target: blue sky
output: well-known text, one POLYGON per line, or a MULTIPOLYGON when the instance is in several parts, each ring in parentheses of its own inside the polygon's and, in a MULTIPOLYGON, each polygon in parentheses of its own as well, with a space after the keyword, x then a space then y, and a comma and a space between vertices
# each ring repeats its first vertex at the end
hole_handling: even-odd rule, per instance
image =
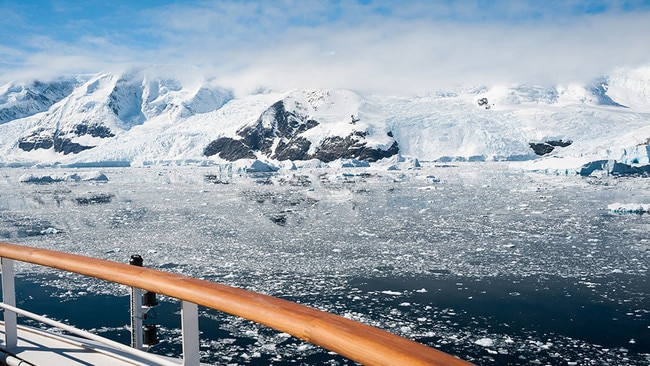
POLYGON ((462 1, 324 1, 302 0, 252 1, 191 1, 149 0, 127 1, 72 0, 0 1, 0 81, 30 78, 46 78, 69 73, 91 73, 109 70, 127 64, 192 64, 224 85, 244 91, 262 86, 274 88, 305 88, 340 87, 379 93, 411 93, 449 88, 457 85, 520 82, 539 84, 588 80, 620 66, 634 67, 650 63, 650 1, 462 1))

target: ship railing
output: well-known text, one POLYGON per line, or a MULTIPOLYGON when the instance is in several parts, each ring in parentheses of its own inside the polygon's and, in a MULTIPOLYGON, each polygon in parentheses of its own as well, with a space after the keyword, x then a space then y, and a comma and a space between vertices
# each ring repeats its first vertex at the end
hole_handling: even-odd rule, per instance
POLYGON ((354 361, 368 365, 470 365, 470 363, 435 349, 377 328, 330 313, 275 297, 221 284, 148 268, 45 249, 0 242, 0 258, 2 274, 3 307, 5 327, 5 347, 10 352, 17 347, 18 332, 17 315, 25 316, 107 345, 118 350, 147 358, 159 364, 171 365, 200 366, 199 343, 198 306, 202 306, 246 319, 266 326, 319 346, 354 361), (169 361, 151 354, 38 315, 16 308, 14 273, 14 260, 57 269, 115 283, 181 300, 182 359, 179 363, 169 361))

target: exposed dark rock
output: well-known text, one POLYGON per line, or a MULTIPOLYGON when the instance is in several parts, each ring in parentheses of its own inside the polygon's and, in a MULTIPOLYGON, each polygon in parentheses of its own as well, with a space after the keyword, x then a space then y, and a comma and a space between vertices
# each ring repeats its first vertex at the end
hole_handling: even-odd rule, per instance
POLYGON ((542 156, 550 153, 554 150, 554 146, 551 145, 546 143, 529 143, 529 145, 533 150, 536 154, 542 156))
POLYGON ((399 147, 397 141, 393 141, 392 145, 386 150, 382 150, 378 148, 368 148, 364 149, 362 155, 361 153, 357 159, 366 160, 372 162, 385 158, 393 156, 399 154, 399 147))
POLYGON ((65 155, 72 153, 76 154, 82 151, 93 148, 95 146, 87 146, 76 143, 67 138, 63 138, 55 137, 53 141, 54 149, 57 152, 61 152, 65 155))
MULTIPOLYGON (((319 125, 319 123, 298 111, 287 111, 284 102, 280 101, 275 103, 259 116, 256 122, 237 131, 238 139, 223 137, 212 142, 204 149, 204 155, 209 156, 217 155, 223 159, 231 161, 247 158, 252 159, 256 158, 254 151, 274 159, 281 160, 307 160, 315 158, 325 162, 330 162, 340 158, 347 159, 357 159, 371 162, 395 155, 399 152, 398 144, 395 140, 387 150, 367 146, 365 139, 369 133, 364 131, 355 131, 344 137, 340 136, 332 136, 325 139, 316 149, 315 154, 309 154, 312 142, 299 135, 319 125)), ((388 136, 392 137, 392 132, 388 132, 388 136)))
POLYGON ((241 159, 254 159, 255 155, 252 150, 240 140, 236 140, 226 137, 222 137, 212 142, 205 148, 204 153, 205 156, 210 156, 217 155, 221 158, 230 161, 235 161, 241 159))
POLYGON ((56 152, 61 152, 66 155, 71 153, 75 154, 85 150, 93 148, 95 146, 86 146, 73 142, 68 138, 61 138, 57 136, 40 136, 37 138, 21 138, 19 141, 18 147, 25 151, 30 151, 38 149, 49 149, 53 147, 56 152))
POLYGON ((354 139, 350 136, 343 138, 339 136, 333 136, 325 139, 315 153, 314 157, 324 162, 330 162, 340 158, 353 158, 356 154, 365 144, 355 146, 355 143, 358 143, 358 140, 354 139))
POLYGON ((529 143, 529 145, 533 150, 536 154, 542 156, 551 153, 555 147, 566 147, 572 144, 572 140, 565 141, 561 140, 548 140, 542 143, 529 143))
POLYGON ((91 135, 92 137, 105 138, 109 138, 115 136, 108 127, 102 125, 90 124, 79 124, 74 127, 74 133, 78 136, 87 135, 91 135))
POLYGON ((90 149, 94 147, 72 142, 73 138, 78 136, 89 135, 100 138, 107 138, 115 136, 108 127, 98 124, 78 124, 74 126, 69 130, 64 131, 56 129, 52 131, 41 128, 34 130, 28 135, 19 139, 18 147, 25 151, 30 151, 38 149, 48 149, 52 148, 57 152, 61 152, 66 155, 71 153, 76 154, 82 151, 90 149))
MULTIPOLYGON (((274 113, 275 128, 279 133, 280 136, 284 136, 289 138, 294 137, 301 133, 306 131, 320 124, 316 121, 300 115, 294 112, 287 111, 283 102, 279 101, 272 105, 271 109, 274 113)), ((257 123, 261 123, 261 117, 257 123)))
POLYGON ((388 150, 382 150, 378 148, 367 147, 367 143, 356 137, 366 136, 364 132, 356 132, 343 138, 339 136, 333 136, 325 139, 316 151, 313 157, 325 162, 330 162, 340 158, 364 160, 372 162, 398 154, 399 149, 396 140, 388 150))
POLYGON ((29 135, 19 139, 18 147, 22 150, 29 152, 30 151, 38 149, 48 149, 52 148, 54 143, 52 134, 42 129, 35 130, 29 135))
POLYGON ((279 101, 275 103, 264 112, 252 126, 245 127, 237 131, 238 139, 224 137, 211 142, 204 151, 204 155, 209 156, 217 155, 223 159, 230 161, 247 158, 255 159, 254 151, 259 151, 263 154, 279 160, 305 160, 310 158, 308 152, 311 142, 297 135, 318 125, 318 122, 295 112, 287 111, 283 102, 279 101), (282 139, 272 151, 276 137, 282 139))
POLYGON ((257 123, 256 125, 247 127, 238 131, 237 130, 237 135, 241 136, 241 143, 249 148, 249 150, 260 151, 265 154, 269 154, 273 143, 274 135, 273 130, 264 128, 261 123, 257 123))
MULTIPOLYGON (((253 126, 249 126, 239 130, 237 134, 242 138, 242 142, 252 150, 261 152, 266 155, 280 155, 277 148, 272 153, 271 149, 276 137, 292 140, 302 133, 318 125, 318 122, 295 112, 287 111, 283 102, 280 101, 275 103, 260 116, 253 126)), ((304 140, 296 143, 285 143, 284 149, 288 145, 304 146, 304 140)), ((293 147, 294 151, 297 148, 293 147)))
POLYGON ((271 157, 280 161, 287 160, 306 160, 310 159, 310 155, 308 153, 311 143, 307 139, 300 137, 291 140, 286 143, 281 140, 276 148, 274 153, 271 157))

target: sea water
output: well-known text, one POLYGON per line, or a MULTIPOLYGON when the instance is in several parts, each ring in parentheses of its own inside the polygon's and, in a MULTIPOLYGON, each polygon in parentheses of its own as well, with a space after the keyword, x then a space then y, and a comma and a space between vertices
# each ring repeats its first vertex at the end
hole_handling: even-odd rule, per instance
MULTIPOLYGON (((650 285, 647 280, 650 263, 650 215, 612 213, 606 208, 613 202, 649 204, 650 179, 638 178, 552 176, 520 171, 511 165, 486 163, 442 165, 424 163, 421 169, 391 171, 376 168, 308 169, 270 173, 243 173, 217 167, 162 167, 101 169, 108 181, 68 179, 71 175, 94 177, 98 174, 76 169, 0 169, 0 240, 123 262, 136 253, 144 258, 145 266, 262 292, 351 318, 426 344, 478 364, 647 364, 650 360, 650 285), (58 182, 43 184, 21 182, 27 174, 62 178, 58 182)), ((19 263, 16 268, 18 305, 128 344, 129 302, 127 287, 19 263)), ((202 362, 224 364, 353 364, 347 360, 282 333, 216 311, 200 308, 202 362)), ((160 305, 153 309, 145 322, 158 325, 160 343, 150 351, 169 355, 180 353, 179 302, 159 297, 160 305)), ((29 320, 20 320, 34 326, 42 326, 29 320)))

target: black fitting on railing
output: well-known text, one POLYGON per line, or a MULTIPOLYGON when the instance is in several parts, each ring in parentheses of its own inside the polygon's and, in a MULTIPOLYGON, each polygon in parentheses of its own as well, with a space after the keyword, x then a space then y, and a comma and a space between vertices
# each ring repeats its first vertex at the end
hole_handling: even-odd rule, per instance
POLYGON ((143 344, 149 346, 153 346, 159 343, 159 341, 157 335, 157 329, 156 325, 152 324, 149 324, 144 326, 144 331, 143 344))
POLYGON ((130 257, 129 264, 132 265, 142 267, 143 265, 143 258, 139 255, 133 255, 130 257))
POLYGON ((146 307, 152 308, 158 305, 158 303, 156 299, 156 293, 148 291, 144 293, 143 298, 143 303, 142 305, 146 307))

